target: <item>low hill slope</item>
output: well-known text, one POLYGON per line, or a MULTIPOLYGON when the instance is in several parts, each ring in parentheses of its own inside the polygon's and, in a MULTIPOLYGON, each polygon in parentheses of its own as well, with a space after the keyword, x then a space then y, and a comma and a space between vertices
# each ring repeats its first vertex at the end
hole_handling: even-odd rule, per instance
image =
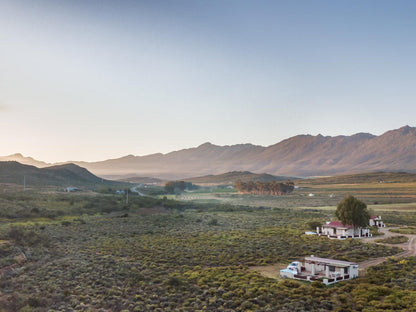
POLYGON ((278 176, 262 173, 264 174, 257 174, 247 171, 235 171, 217 175, 210 175, 204 176, 185 179, 186 182, 190 182, 196 184, 204 183, 215 184, 233 184, 239 180, 243 182, 254 181, 264 182, 293 180, 297 178, 292 177, 278 176))
POLYGON ((158 184, 163 183, 163 180, 155 178, 150 177, 132 176, 126 176, 126 177, 119 178, 121 177, 117 177, 117 181, 124 182, 142 184, 158 184))
POLYGON ((0 162, 0 183, 12 183, 20 185, 23 185, 24 181, 28 187, 51 186, 65 186, 94 187, 104 185, 122 185, 122 183, 106 180, 104 180, 94 175, 87 170, 74 164, 70 164, 41 168, 29 165, 25 165, 14 161, 9 161, 5 162, 0 162))

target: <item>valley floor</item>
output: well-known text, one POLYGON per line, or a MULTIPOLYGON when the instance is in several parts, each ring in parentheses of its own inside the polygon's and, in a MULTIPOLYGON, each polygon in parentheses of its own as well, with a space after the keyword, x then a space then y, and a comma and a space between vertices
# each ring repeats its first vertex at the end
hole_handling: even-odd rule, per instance
MULTIPOLYGON (((127 206, 123 197, 74 195, 44 196, 26 194, 22 201, 10 195, 1 197, 4 215, 0 227, 0 268, 4 269, 0 281, 0 311, 249 311, 371 311, 416 309, 416 260, 413 241, 406 258, 399 259, 390 257, 403 251, 397 246, 368 243, 364 240, 332 240, 321 237, 304 235, 311 221, 323 221, 333 218, 333 210, 314 207, 290 209, 176 202, 165 199, 153 199, 141 196, 132 196, 127 206), (342 282, 332 287, 324 287, 319 283, 306 284, 296 281, 270 278, 275 272, 268 270, 270 275, 264 276, 252 268, 267 267, 275 263, 285 266, 289 262, 311 254, 362 263, 368 259, 387 258, 383 263, 368 268, 368 274, 351 281, 342 282), (12 219, 13 212, 28 216, 26 220, 12 219), (74 216, 60 215, 61 211, 70 211, 74 216), (38 215, 54 215, 49 218, 38 215)), ((406 224, 411 231, 416 224, 416 216, 412 210, 401 209, 394 211, 383 211, 383 220, 392 225, 406 224)))

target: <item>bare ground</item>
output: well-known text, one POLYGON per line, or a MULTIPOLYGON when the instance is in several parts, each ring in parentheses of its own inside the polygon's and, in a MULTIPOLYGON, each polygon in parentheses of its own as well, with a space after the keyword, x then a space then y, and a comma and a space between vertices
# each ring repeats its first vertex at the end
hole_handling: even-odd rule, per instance
POLYGON ((277 263, 279 264, 275 264, 266 266, 255 266, 249 267, 249 270, 255 271, 259 272, 262 276, 270 278, 279 279, 280 277, 280 270, 283 269, 287 267, 287 264, 277 263))

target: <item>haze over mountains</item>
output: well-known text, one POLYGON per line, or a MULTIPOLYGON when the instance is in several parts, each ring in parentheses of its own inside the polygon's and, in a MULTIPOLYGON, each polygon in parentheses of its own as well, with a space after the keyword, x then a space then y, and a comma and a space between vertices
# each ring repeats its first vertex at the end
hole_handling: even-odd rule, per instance
MULTIPOLYGON (((389 131, 379 136, 366 133, 360 133, 350 136, 326 136, 298 135, 282 141, 276 144, 266 147, 249 144, 240 144, 229 146, 218 146, 210 143, 206 143, 194 148, 180 150, 165 154, 155 154, 143 156, 137 156, 129 155, 121 158, 95 162, 73 162, 102 177, 143 176, 171 179, 185 178, 236 171, 250 171, 256 173, 267 173, 275 175, 306 177, 377 171, 397 171, 416 172, 416 128, 406 126, 398 129, 389 131)), ((42 167, 50 165, 17 154, 8 157, 20 162, 42 167)), ((7 160, 1 156, 0 160, 7 160)))

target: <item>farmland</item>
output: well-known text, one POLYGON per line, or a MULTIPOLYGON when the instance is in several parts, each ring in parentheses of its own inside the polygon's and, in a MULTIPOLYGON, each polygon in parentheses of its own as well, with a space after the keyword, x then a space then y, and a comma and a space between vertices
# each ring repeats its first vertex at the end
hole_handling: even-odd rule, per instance
MULTIPOLYGON (((332 240, 302 234, 309 229, 311 221, 323 222, 333 218, 334 206, 343 195, 345 186, 319 186, 298 190, 293 194, 275 198, 264 196, 241 195, 230 192, 211 192, 189 193, 179 196, 205 196, 214 200, 176 201, 172 199, 132 196, 127 204, 123 196, 92 193, 69 194, 57 193, 8 191, 0 195, 1 206, 0 247, 2 275, 0 279, 0 311, 201 311, 375 311, 405 309, 410 311, 415 308, 416 291, 413 280, 416 275, 416 258, 397 259, 391 258, 383 264, 369 268, 366 276, 327 288, 318 283, 306 284, 300 282, 266 277, 251 268, 276 264, 285 265, 289 262, 313 254, 319 256, 359 262, 377 257, 389 257, 400 252, 400 248, 368 243, 363 240, 332 240), (301 196, 311 192, 315 193, 315 197, 301 196), (24 253, 25 259, 18 258, 24 253)), ((381 213, 387 224, 416 226, 415 207, 411 200, 411 192, 404 194, 407 202, 395 205, 381 196, 388 190, 365 187, 358 197, 369 199, 374 192, 371 208, 377 213, 381 213)), ((348 189, 359 190, 358 185, 348 189)))
POLYGON ((176 197, 178 199, 204 203, 227 203, 235 205, 246 205, 256 207, 295 208, 302 207, 316 207, 320 208, 327 207, 331 209, 339 203, 345 196, 352 195, 367 203, 367 205, 376 210, 394 210, 398 207, 406 207, 410 210, 416 210, 416 183, 410 182, 381 183, 377 182, 367 183, 344 183, 349 180, 340 181, 334 180, 338 183, 328 183, 332 180, 322 179, 324 184, 317 183, 318 179, 314 180, 304 179, 302 180, 296 180, 296 189, 291 193, 284 196, 261 196, 242 194, 238 194, 236 190, 220 188, 210 188, 210 191, 200 190, 185 193, 176 197))

